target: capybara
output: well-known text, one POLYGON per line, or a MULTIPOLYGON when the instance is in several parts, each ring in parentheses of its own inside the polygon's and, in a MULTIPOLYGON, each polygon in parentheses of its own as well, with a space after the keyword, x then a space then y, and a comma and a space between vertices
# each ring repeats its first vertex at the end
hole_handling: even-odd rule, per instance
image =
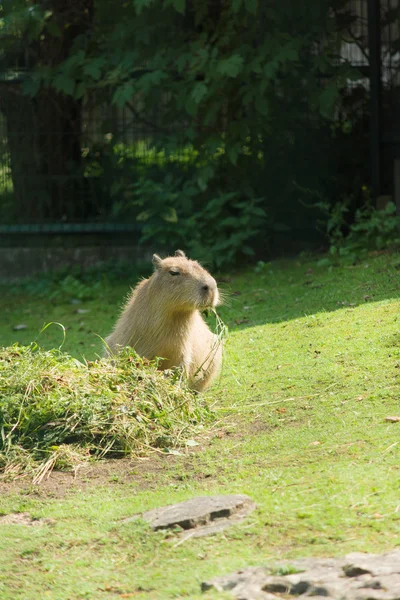
POLYGON ((150 359, 161 356, 160 368, 182 367, 187 375, 190 386, 199 392, 207 388, 220 371, 222 360, 222 341, 211 332, 200 313, 208 308, 214 308, 221 302, 216 281, 198 262, 188 259, 182 250, 177 250, 174 256, 161 259, 157 254, 153 254, 154 273, 147 279, 140 282, 132 292, 113 331, 106 340, 109 350, 113 353, 126 346, 132 346, 140 356, 150 359))

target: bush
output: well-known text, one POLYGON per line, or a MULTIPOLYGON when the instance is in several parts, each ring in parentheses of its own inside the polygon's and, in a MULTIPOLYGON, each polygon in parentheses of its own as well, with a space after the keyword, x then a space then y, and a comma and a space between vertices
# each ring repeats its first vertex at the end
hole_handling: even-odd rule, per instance
POLYGON ((350 212, 348 206, 350 200, 339 202, 330 209, 326 206, 322 205, 327 215, 327 233, 329 241, 329 258, 322 259, 326 264, 335 260, 345 260, 351 262, 363 257, 369 252, 400 248, 400 217, 393 202, 389 202, 384 209, 378 210, 372 204, 367 188, 364 188, 365 203, 363 207, 355 211, 354 222, 349 223, 347 219, 350 212))
POLYGON ((208 182, 207 177, 214 171, 211 167, 195 164, 189 164, 184 167, 180 165, 171 165, 166 173, 164 166, 147 167, 145 174, 141 175, 125 189, 125 202, 120 205, 121 215, 134 216, 141 226, 141 243, 148 243, 155 247, 170 249, 182 247, 199 260, 221 267, 240 261, 242 257, 254 253, 253 247, 254 239, 262 228, 266 220, 266 214, 263 207, 264 198, 254 198, 253 190, 248 191, 239 189, 234 192, 223 192, 223 186, 215 182, 208 182))

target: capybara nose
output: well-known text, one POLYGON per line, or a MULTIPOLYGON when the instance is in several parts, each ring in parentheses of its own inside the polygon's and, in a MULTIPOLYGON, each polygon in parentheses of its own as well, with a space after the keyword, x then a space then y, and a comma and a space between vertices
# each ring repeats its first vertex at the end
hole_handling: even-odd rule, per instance
POLYGON ((219 302, 219 298, 217 284, 214 279, 211 279, 201 283, 201 292, 203 296, 204 300, 203 301, 208 305, 213 307, 217 306, 219 302))
POLYGON ((203 282, 201 286, 201 290, 206 293, 212 292, 210 293, 215 293, 216 289, 217 289, 217 285, 215 280, 211 279, 206 282, 203 282))

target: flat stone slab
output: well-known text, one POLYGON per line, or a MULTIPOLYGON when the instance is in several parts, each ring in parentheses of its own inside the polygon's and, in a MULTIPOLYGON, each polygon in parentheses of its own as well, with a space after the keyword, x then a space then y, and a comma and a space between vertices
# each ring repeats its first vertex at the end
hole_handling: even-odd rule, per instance
POLYGON ((290 561, 288 565, 275 569, 259 567, 251 567, 223 577, 217 577, 207 582, 202 582, 202 591, 214 589, 220 592, 227 591, 235 598, 242 600, 279 600, 283 598, 311 597, 315 600, 332 597, 336 600, 400 600, 400 549, 389 553, 380 555, 353 553, 339 559, 302 559, 290 561), (288 574, 278 576, 273 573, 288 571, 288 574))
POLYGON ((155 530, 179 527, 187 533, 186 537, 197 537, 216 533, 233 524, 238 522, 255 509, 256 505, 251 498, 245 495, 220 495, 212 496, 197 497, 180 503, 151 510, 124 520, 125 523, 142 517, 155 530))

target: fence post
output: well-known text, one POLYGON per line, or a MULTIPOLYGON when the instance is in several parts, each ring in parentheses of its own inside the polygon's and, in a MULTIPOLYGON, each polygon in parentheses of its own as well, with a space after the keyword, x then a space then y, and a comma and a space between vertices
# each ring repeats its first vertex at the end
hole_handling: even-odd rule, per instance
POLYGON ((367 0, 368 18, 368 31, 369 65, 370 99, 370 149, 371 171, 371 179, 372 191, 375 202, 382 192, 381 185, 381 148, 382 126, 381 54, 381 29, 380 0, 367 0))

